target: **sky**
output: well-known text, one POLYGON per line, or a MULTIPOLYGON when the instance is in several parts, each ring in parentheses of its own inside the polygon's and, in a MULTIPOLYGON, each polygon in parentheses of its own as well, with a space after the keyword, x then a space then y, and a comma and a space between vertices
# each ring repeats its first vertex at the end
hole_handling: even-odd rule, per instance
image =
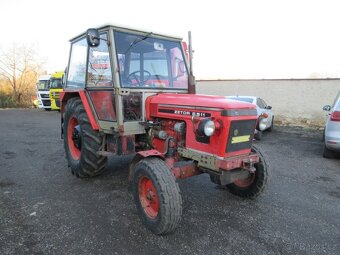
POLYGON ((180 36, 187 41, 187 31, 192 31, 194 55, 193 67, 196 79, 235 79, 308 78, 314 77, 327 78, 340 78, 340 1, 336 0, 223 0, 195 1, 173 0, 167 2, 158 0, 126 0, 122 1, 106 0, 89 1, 41 0, 2 0, 0 11, 0 48, 5 48, 12 43, 34 45, 45 62, 44 67, 49 73, 64 69, 67 64, 70 44, 69 39, 83 32, 88 28, 110 23, 140 28, 144 30, 180 36))

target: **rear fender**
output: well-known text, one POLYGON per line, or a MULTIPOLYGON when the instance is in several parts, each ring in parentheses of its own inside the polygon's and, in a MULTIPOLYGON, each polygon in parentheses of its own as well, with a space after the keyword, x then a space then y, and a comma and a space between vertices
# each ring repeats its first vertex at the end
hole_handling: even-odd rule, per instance
POLYGON ((99 126, 91 107, 89 103, 89 100, 87 96, 87 92, 84 90, 80 90, 78 91, 66 91, 62 92, 60 96, 60 100, 61 124, 61 136, 63 139, 63 117, 65 109, 65 107, 69 99, 76 97, 80 97, 81 100, 86 112, 90 122, 93 129, 98 131, 99 130, 99 126))

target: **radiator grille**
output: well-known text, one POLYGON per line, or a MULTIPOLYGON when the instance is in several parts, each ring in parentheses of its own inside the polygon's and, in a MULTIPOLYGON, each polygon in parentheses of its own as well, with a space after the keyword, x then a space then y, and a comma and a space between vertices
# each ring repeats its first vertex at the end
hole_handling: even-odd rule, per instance
POLYGON ((250 149, 251 147, 254 134, 256 122, 256 120, 243 120, 241 121, 232 121, 231 123, 226 150, 227 153, 246 149, 250 149))

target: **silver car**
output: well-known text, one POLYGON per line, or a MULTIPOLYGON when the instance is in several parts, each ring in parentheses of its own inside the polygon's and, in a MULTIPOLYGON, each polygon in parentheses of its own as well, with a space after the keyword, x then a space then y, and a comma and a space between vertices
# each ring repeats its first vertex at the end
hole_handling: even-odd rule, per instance
POLYGON ((262 132, 266 130, 270 131, 273 129, 274 123, 274 114, 271 106, 267 105, 267 103, 261 98, 253 96, 227 96, 226 98, 239 101, 246 102, 256 105, 257 112, 258 118, 258 123, 255 132, 254 138, 257 140, 261 140, 262 136, 262 132))
POLYGON ((325 144, 324 147, 323 156, 326 158, 331 158, 335 156, 336 152, 340 152, 340 91, 333 102, 332 106, 328 105, 324 106, 323 110, 328 112, 328 118, 325 126, 324 139, 325 144))

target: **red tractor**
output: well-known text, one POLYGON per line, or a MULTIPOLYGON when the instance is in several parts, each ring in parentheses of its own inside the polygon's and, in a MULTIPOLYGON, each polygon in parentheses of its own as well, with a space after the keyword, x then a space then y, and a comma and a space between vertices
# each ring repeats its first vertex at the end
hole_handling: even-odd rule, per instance
POLYGON ((195 94, 195 80, 188 62, 191 63, 191 48, 189 44, 189 61, 187 59, 187 46, 180 38, 109 25, 94 29, 90 29, 71 40, 71 46, 65 90, 61 95, 61 126, 67 160, 73 174, 79 177, 93 177, 101 174, 106 168, 107 158, 112 155, 134 154, 129 169, 129 179, 137 210, 146 227, 156 234, 165 234, 174 230, 179 224, 182 214, 182 198, 176 179, 185 178, 207 172, 214 183, 227 187, 232 194, 242 197, 253 198, 260 194, 265 187, 269 178, 269 169, 261 153, 252 144, 257 118, 255 106, 246 103, 227 100, 223 97, 202 95, 195 94))

